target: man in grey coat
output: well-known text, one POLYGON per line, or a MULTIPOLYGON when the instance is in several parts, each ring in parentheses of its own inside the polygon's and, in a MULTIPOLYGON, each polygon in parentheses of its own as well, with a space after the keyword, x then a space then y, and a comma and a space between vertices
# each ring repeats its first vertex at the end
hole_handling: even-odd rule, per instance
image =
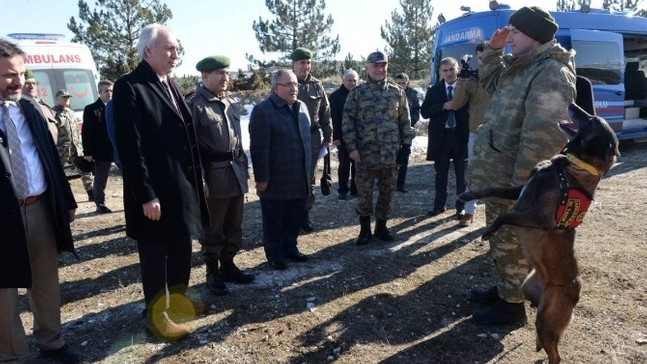
POLYGON ((303 219, 303 213, 310 188, 312 160, 310 156, 311 144, 310 122, 307 108, 304 103, 298 100, 298 83, 296 75, 292 71, 280 70, 272 76, 272 92, 268 98, 254 107, 250 119, 249 127, 250 137, 250 149, 257 191, 260 198, 262 212, 264 245, 265 253, 271 267, 278 270, 286 269, 285 258, 299 262, 307 261, 308 257, 297 250, 297 238, 303 219))
POLYGON ((191 108, 196 126, 197 136, 206 183, 205 192, 210 219, 210 227, 205 227, 200 238, 204 260, 207 266, 207 288, 216 295, 225 295, 230 292, 224 282, 229 281, 241 284, 252 283, 254 275, 244 273, 235 265, 233 259, 242 246, 242 231, 244 195, 248 190, 248 164, 247 157, 242 147, 240 116, 226 92, 229 82, 229 58, 222 56, 211 56, 203 59, 197 63, 196 68, 201 73, 203 82, 187 100, 191 108))

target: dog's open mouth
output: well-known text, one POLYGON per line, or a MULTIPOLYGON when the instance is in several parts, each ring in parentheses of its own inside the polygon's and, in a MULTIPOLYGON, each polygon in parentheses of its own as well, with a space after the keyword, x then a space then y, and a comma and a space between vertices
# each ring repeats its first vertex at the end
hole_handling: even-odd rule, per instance
POLYGON ((577 124, 572 121, 568 120, 561 120, 558 125, 563 132, 564 132, 571 138, 577 133, 578 129, 577 124))

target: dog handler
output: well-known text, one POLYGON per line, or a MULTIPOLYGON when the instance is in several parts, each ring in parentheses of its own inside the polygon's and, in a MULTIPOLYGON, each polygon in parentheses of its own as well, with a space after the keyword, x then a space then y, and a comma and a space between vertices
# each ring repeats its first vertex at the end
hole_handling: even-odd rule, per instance
MULTIPOLYGON (((550 14, 541 8, 533 6, 520 8, 510 17, 508 26, 495 31, 484 51, 482 65, 479 71, 481 85, 492 98, 484 118, 484 123, 478 130, 474 146, 474 152, 467 171, 468 189, 475 190, 487 187, 520 185, 525 182, 534 166, 539 162, 559 153, 568 140, 558 127, 558 121, 568 119, 567 108, 575 97, 574 53, 563 48, 553 39, 559 26, 550 14), (510 44, 512 55, 503 55, 503 49, 506 44, 510 44)), ((474 313, 473 318, 479 324, 494 325, 524 324, 527 320, 521 286, 530 269, 519 244, 518 238, 509 226, 504 226, 489 240, 490 250, 496 269, 496 286, 486 290, 473 290, 470 299, 474 302, 490 305, 488 309, 474 313)), ((486 223, 490 224, 502 213, 510 210, 515 202, 493 198, 485 201, 486 223)))

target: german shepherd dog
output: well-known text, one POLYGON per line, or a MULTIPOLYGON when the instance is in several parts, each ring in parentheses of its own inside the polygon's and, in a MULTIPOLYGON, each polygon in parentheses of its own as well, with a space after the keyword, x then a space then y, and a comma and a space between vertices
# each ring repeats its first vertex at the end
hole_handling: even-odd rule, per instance
POLYGON ((580 287, 578 267, 574 252, 575 228, 582 220, 602 176, 608 172, 620 155, 616 135, 605 120, 587 113, 573 103, 567 110, 572 123, 565 121, 559 123, 560 129, 568 135, 570 140, 559 155, 537 164, 524 184, 516 187, 497 187, 467 192, 457 196, 463 201, 491 197, 517 200, 512 210, 502 214, 485 230, 482 239, 487 241, 503 224, 514 225, 525 256, 532 268, 522 287, 525 297, 538 309, 536 319, 536 351, 544 349, 547 353, 550 364, 560 363, 561 359, 557 348, 560 338, 569 322, 574 308, 579 299, 580 287))

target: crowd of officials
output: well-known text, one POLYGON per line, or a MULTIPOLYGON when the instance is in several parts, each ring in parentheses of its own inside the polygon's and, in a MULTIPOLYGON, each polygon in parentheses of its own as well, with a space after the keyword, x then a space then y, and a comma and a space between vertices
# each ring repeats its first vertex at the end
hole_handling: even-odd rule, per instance
MULTIPOLYGON (((207 271, 207 286, 214 295, 228 294, 227 282, 252 283, 254 275, 241 271, 233 261, 241 247, 244 194, 248 192, 248 157, 242 148, 240 117, 226 91, 229 84, 229 58, 210 55, 196 64, 203 83, 185 98, 169 76, 178 64, 179 44, 170 29, 156 23, 142 28, 138 43, 139 66, 115 82, 99 82, 99 99, 85 108, 81 142, 66 90, 56 92, 56 105, 51 109, 37 98, 34 75, 24 68, 24 52, 14 44, 0 39, 0 202, 0 227, 9 241, 0 260, 0 361, 19 362, 28 352, 27 338, 20 317, 17 288, 28 288, 34 321, 34 335, 43 356, 64 363, 83 363, 82 355, 66 343, 61 331, 57 254, 63 250, 75 253, 70 228, 77 207, 65 169, 76 165, 89 199, 96 202, 97 213, 109 213, 104 192, 111 163, 118 160, 123 176, 123 194, 127 236, 137 241, 145 306, 142 313, 147 331, 162 339, 178 340, 192 333, 185 323, 195 306, 185 294, 189 284, 192 238, 199 238, 207 271), (94 179, 81 165, 91 163, 94 179)), ((427 159, 435 163, 435 197, 429 218, 446 212, 448 175, 452 163, 456 179, 456 194, 488 186, 522 184, 535 164, 559 152, 565 141, 555 122, 565 118, 567 106, 576 98, 573 56, 553 39, 558 26, 549 14, 539 7, 523 7, 512 15, 508 26, 495 32, 488 43, 475 45, 478 72, 462 67, 457 59, 448 57, 439 61, 440 80, 429 88, 421 104, 405 73, 396 75, 393 82, 388 79, 388 57, 380 50, 366 57, 366 80, 360 83, 358 72, 349 69, 343 74, 341 86, 328 97, 320 81, 311 75, 313 51, 299 47, 291 54, 292 70, 280 69, 272 75, 270 96, 254 107, 249 121, 250 151, 256 191, 261 203, 264 251, 271 269, 287 270, 286 260, 303 263, 309 259, 297 246, 298 234, 316 229, 308 214, 314 203, 315 167, 320 155, 328 152, 331 144, 338 148, 339 200, 355 197, 360 229, 356 243, 364 246, 376 238, 383 241, 395 240, 387 225, 394 191, 406 193, 406 172, 416 122, 422 117, 429 119, 427 159), (374 206, 373 192, 377 183, 378 197, 374 206), (506 43, 513 52, 504 56, 506 43)), ((498 276, 496 287, 471 292, 470 300, 488 305, 487 309, 473 313, 475 322, 492 325, 524 324, 527 320, 520 286, 529 270, 513 231, 504 227, 489 243, 498 276)), ((456 200, 454 206, 459 225, 467 226, 474 220, 475 206, 456 200)), ((487 223, 512 207, 508 201, 486 200, 485 211, 487 223)))

